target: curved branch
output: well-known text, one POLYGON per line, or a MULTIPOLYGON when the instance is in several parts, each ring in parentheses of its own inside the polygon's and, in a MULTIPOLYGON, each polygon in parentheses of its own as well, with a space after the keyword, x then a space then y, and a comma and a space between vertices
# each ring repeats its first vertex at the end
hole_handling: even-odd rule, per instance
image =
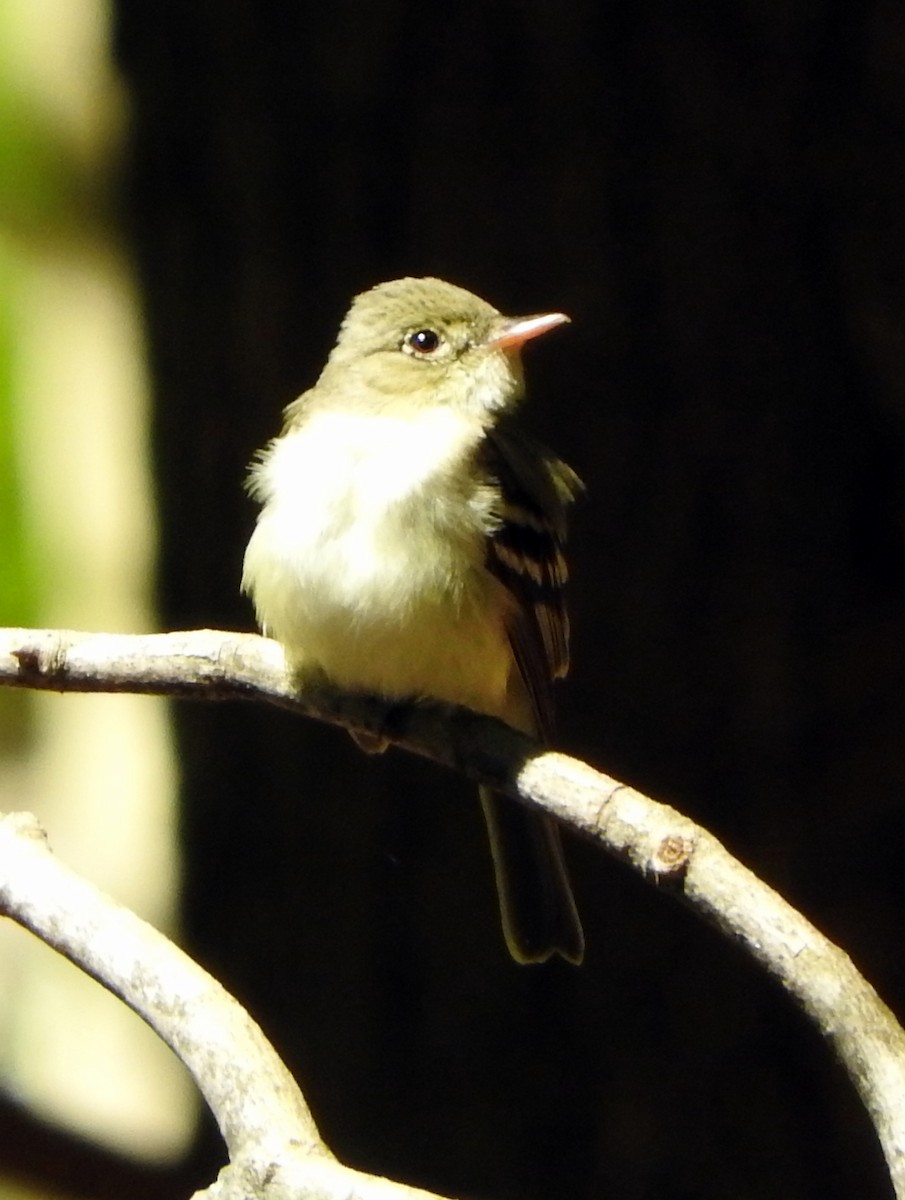
POLYGON ((323 1142, 296 1082, 252 1018, 222 986, 164 936, 55 859, 34 816, 16 812, 0 818, 0 911, 30 930, 121 998, 159 1034, 189 1069, 214 1114, 229 1151, 230 1165, 204 1194, 216 1200, 251 1197, 342 1200, 357 1196, 371 1200, 438 1200, 433 1194, 351 1170, 336 1161, 323 1142))
POLYGON ((671 809, 568 757, 548 751, 494 719, 436 704, 390 705, 376 698, 345 696, 322 684, 300 686, 288 672, 279 645, 256 635, 201 631, 144 636, 74 634, 52 631, 0 630, 0 684, 66 691, 129 691, 208 699, 263 700, 307 715, 391 738, 396 743, 542 808, 631 865, 645 877, 670 889, 749 951, 796 998, 834 1048, 852 1078, 875 1124, 898 1197, 905 1199, 905 1033, 847 955, 734 858, 708 832, 671 809))

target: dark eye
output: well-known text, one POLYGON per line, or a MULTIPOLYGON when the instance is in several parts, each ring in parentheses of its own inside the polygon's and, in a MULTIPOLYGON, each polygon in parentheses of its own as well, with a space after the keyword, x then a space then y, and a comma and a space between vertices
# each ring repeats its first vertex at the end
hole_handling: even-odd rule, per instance
POLYGON ((441 341, 440 336, 434 330, 426 328, 414 332, 408 335, 407 342, 412 349, 423 354, 430 354, 437 350, 441 341))

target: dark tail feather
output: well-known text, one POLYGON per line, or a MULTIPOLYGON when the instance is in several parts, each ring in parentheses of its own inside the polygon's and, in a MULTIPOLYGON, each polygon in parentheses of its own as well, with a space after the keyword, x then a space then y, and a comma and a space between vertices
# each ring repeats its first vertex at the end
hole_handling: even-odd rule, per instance
POLYGON ((510 954, 519 963, 542 963, 557 953, 576 966, 583 961, 584 938, 565 865, 558 827, 553 819, 545 814, 531 810, 502 794, 481 787, 480 793, 491 846, 503 931, 510 954))

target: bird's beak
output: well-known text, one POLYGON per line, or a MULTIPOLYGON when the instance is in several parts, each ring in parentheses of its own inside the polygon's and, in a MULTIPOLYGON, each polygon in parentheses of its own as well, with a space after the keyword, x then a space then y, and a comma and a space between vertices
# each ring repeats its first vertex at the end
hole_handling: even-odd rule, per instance
POLYGON ((549 313, 517 318, 504 318, 492 329, 487 341, 488 346, 505 349, 518 349, 527 341, 569 321, 569 317, 562 313, 549 313))

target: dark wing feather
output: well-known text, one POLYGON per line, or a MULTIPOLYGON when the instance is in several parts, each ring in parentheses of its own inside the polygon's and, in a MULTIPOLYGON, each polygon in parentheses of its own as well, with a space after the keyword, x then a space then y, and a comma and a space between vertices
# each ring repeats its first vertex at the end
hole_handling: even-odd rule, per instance
POLYGON ((553 730, 552 681, 567 674, 569 663, 569 626, 563 593, 568 574, 563 552, 566 531, 565 510, 583 486, 570 468, 516 431, 504 426, 488 432, 482 452, 484 470, 501 486, 499 525, 488 540, 486 567, 506 588, 515 602, 508 632, 516 663, 534 707, 538 735, 548 740, 553 730))

